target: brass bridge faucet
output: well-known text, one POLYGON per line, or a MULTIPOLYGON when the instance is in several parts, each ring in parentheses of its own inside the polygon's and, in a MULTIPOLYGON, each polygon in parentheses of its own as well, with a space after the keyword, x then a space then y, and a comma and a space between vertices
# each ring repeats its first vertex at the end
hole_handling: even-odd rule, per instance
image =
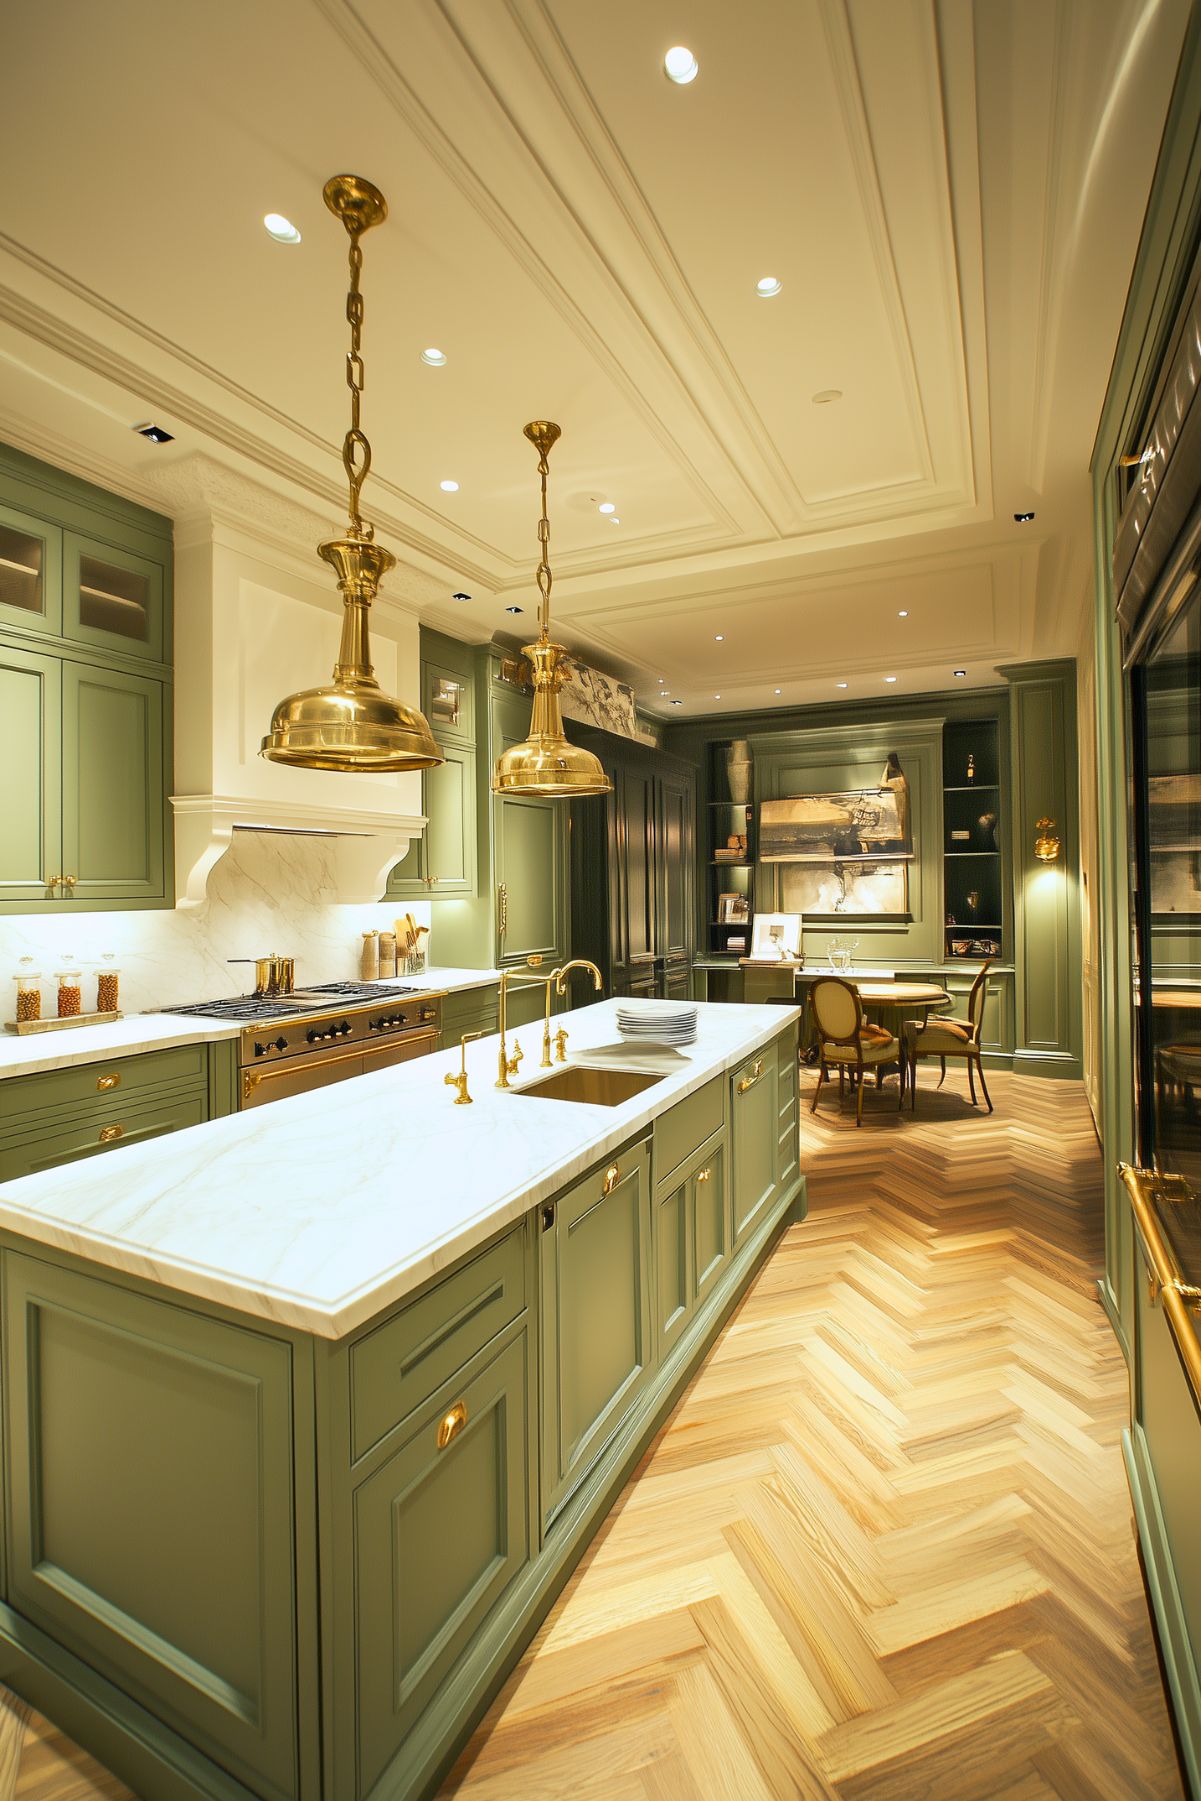
POLYGON ((444 1076, 444 1083, 457 1089, 455 1105, 473 1104, 473 1099, 470 1095, 467 1088, 468 1077, 466 1068, 465 1053, 466 1044, 483 1036, 482 1030, 468 1033, 461 1036, 461 1066, 459 1072, 447 1071, 444 1076))
POLYGON ((495 1087, 507 1090, 510 1086, 509 1077, 516 1074, 523 1055, 519 1041, 515 1038, 513 1055, 509 1056, 507 1049, 507 992, 511 981, 521 978, 547 984, 549 994, 550 977, 534 973, 541 961, 541 956, 531 956, 527 961, 530 969, 508 968, 501 970, 499 985, 499 1014, 498 1021, 500 1040, 498 1055, 498 1077, 495 1087))

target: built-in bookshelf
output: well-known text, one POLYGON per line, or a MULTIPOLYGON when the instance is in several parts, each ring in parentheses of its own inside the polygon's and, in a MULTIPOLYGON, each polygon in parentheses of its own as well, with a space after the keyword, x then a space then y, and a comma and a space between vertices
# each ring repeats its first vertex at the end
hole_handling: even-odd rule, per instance
POLYGON ((708 874, 707 939, 710 955, 737 957, 749 954, 754 906, 754 857, 751 765, 748 752, 738 756, 735 742, 713 743, 709 748, 710 762, 707 813, 708 874))
POLYGON ((996 720, 947 722, 943 732, 943 779, 945 950, 948 959, 975 959, 1004 956, 1002 829, 998 728, 996 720))

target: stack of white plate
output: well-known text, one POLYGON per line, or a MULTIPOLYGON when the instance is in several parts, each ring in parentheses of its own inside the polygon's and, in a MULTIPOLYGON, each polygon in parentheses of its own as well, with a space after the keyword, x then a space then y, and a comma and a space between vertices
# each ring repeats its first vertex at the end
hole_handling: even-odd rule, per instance
POLYGON ((697 1009, 695 1005, 668 1001, 633 1000, 619 1002, 617 1008, 618 1029, 624 1039, 677 1046, 693 1043, 697 1036, 697 1009))

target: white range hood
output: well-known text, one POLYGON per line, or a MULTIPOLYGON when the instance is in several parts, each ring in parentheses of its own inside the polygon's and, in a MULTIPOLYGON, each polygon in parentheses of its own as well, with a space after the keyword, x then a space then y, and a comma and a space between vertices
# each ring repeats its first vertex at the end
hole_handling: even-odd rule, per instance
MULTIPOLYGON (((380 899, 389 872, 423 828, 420 773, 352 775, 281 766, 258 755, 276 703, 283 695, 329 680, 338 645, 343 603, 330 574, 316 557, 316 544, 337 531, 333 516, 327 520, 236 476, 214 460, 199 455, 172 466, 164 485, 175 521, 175 763, 174 794, 177 906, 194 907, 204 902, 210 870, 231 845, 235 829, 294 834, 338 842, 334 865, 337 901, 361 903, 380 899)), ((371 612, 372 655, 382 688, 417 703, 420 683, 419 623, 416 609, 398 596, 396 584, 423 581, 417 572, 400 568, 371 612)))

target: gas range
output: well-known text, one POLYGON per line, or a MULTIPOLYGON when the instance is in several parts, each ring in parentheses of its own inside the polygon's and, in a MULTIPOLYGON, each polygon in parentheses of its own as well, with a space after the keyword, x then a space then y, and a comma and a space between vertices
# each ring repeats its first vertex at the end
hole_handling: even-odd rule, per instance
POLYGON ((239 1036, 239 1097, 243 1108, 315 1088, 431 1052, 439 1046, 442 993, 406 987, 346 982, 321 985, 278 996, 242 997, 164 1009, 171 1013, 245 1022, 239 1036))

